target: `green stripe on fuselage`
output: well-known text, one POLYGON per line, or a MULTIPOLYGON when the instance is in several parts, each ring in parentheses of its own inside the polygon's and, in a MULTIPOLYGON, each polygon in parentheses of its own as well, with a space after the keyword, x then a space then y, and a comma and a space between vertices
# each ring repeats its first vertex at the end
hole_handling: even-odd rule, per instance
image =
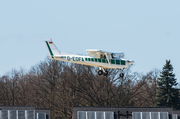
POLYGON ((46 42, 46 43, 50 53, 52 58, 53 58, 53 54, 49 45, 47 41, 46 42))
MULTIPOLYGON (((104 63, 108 63, 111 62, 110 63, 110 64, 121 65, 126 65, 126 61, 124 60, 112 60, 114 59, 108 60, 110 61, 108 62, 108 61, 107 59, 93 58, 85 58, 85 61, 88 62, 93 62, 104 63)), ((83 59, 83 58, 82 57, 82 59, 83 59)))
MULTIPOLYGON (((86 58, 80 57, 73 57, 67 56, 67 58, 66 60, 71 61, 81 62, 81 61, 85 62, 83 61, 91 63, 90 62, 104 63, 108 63, 107 64, 110 62, 110 64, 119 65, 126 65, 126 61, 124 60, 115 60, 113 59, 109 60, 109 62, 108 61, 107 59, 94 58, 84 57, 86 58)), ((66 58, 65 56, 61 56, 60 58, 66 58)))

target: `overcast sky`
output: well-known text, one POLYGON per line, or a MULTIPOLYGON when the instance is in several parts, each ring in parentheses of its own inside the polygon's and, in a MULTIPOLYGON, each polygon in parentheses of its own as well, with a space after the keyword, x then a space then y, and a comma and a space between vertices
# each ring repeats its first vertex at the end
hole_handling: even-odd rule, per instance
POLYGON ((100 0, 27 0, 0 0, 0 37, 1 41, 0 46, 0 51, 1 55, 0 60, 0 74, 1 76, 7 72, 12 70, 12 68, 17 69, 21 67, 27 70, 32 66, 46 59, 47 54, 44 42, 43 40, 52 38, 54 42, 60 51, 77 54, 87 54, 85 50, 88 49, 101 49, 106 51, 119 52, 125 52, 125 58, 134 60, 135 64, 132 68, 133 71, 142 72, 144 74, 156 68, 161 70, 167 59, 171 60, 178 82, 180 82, 180 38, 180 0, 100 0))

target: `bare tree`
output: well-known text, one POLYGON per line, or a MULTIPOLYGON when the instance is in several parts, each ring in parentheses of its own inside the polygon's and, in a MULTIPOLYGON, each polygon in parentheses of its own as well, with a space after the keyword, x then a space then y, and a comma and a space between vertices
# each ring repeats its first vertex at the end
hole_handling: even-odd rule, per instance
POLYGON ((12 71, 7 73, 6 75, 2 76, 1 81, 2 93, 3 97, 3 101, 4 105, 13 105, 13 107, 16 103, 17 96, 19 91, 19 88, 17 84, 18 84, 19 79, 19 75, 18 71, 13 69, 12 71))
POLYGON ((136 103, 135 107, 136 106, 154 106, 155 102, 156 93, 157 87, 157 79, 160 73, 160 70, 156 69, 153 70, 149 72, 145 75, 142 75, 141 78, 140 82, 137 83, 135 87, 135 88, 139 87, 140 84, 142 86, 139 89, 139 90, 136 95, 132 100, 134 100, 136 103))
POLYGON ((50 108, 52 113, 51 112, 51 117, 54 118, 56 117, 56 108, 57 104, 56 103, 58 99, 57 98, 57 94, 59 91, 57 88, 60 81, 61 83, 61 78, 60 76, 63 70, 63 62, 56 61, 54 60, 47 59, 43 62, 42 62, 38 65, 32 68, 30 72, 31 74, 31 82, 33 83, 32 87, 36 90, 36 95, 38 99, 36 100, 38 101, 37 105, 44 108, 50 108))
POLYGON ((109 69, 109 76, 103 76, 105 75, 100 76, 97 74, 98 68, 76 64, 68 63, 52 60, 47 58, 46 60, 41 62, 34 66, 27 72, 23 69, 18 70, 13 70, 0 78, 0 88, 3 90, 0 90, 0 105, 33 105, 39 108, 50 108, 51 112, 51 118, 55 119, 57 118, 68 119, 72 119, 72 106, 153 106, 155 100, 156 88, 156 81, 159 74, 159 70, 154 70, 149 72, 145 75, 142 75, 136 72, 131 72, 131 67, 124 70, 124 78, 119 77, 119 70, 113 69, 109 69))

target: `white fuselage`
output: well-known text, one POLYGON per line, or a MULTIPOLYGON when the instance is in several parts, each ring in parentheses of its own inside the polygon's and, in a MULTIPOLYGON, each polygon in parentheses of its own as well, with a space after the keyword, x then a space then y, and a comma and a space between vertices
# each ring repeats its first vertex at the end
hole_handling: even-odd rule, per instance
POLYGON ((123 69, 128 67, 129 65, 129 64, 126 59, 117 58, 108 60, 106 59, 95 58, 93 57, 88 56, 72 55, 59 55, 61 56, 56 56, 52 59, 56 60, 68 62, 80 64, 92 66, 100 67, 108 69, 110 68, 111 69, 123 69))

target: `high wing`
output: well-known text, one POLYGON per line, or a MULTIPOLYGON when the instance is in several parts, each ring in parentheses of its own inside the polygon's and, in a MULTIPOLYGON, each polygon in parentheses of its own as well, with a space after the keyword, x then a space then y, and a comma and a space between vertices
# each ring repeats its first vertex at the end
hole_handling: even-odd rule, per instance
POLYGON ((122 53, 117 53, 105 51, 96 49, 89 49, 85 51, 89 52, 88 56, 95 56, 93 57, 98 58, 102 55, 119 55, 120 58, 123 58, 124 57, 124 53, 120 52, 122 53))

